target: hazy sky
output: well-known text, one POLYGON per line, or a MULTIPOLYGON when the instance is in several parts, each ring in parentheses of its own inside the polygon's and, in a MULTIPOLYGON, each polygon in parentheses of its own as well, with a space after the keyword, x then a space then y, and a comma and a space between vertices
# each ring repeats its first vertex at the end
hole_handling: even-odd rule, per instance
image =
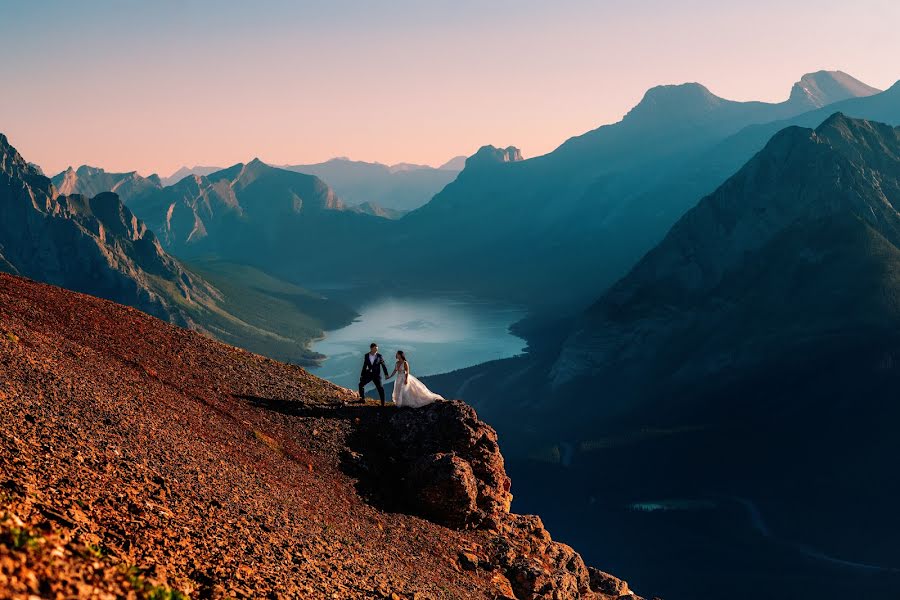
POLYGON ((169 174, 182 164, 227 165, 257 157, 274 164, 316 162, 341 155, 361 160, 439 164, 457 154, 470 154, 483 144, 517 145, 527 157, 550 151, 568 137, 619 119, 653 85, 697 80, 725 98, 781 101, 803 72, 839 68, 876 87, 886 88, 900 78, 900 0, 698 0, 566 1, 496 0, 172 2, 0 0, 0 36, 5 48, 0 67, 0 128, 25 157, 52 172, 85 163, 110 169, 169 174))

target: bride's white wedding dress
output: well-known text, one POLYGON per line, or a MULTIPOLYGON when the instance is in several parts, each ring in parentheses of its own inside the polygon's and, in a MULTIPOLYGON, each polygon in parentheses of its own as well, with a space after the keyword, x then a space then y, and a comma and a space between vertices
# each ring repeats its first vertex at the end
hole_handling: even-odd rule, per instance
POLYGON ((443 397, 430 391, 423 383, 403 369, 403 365, 397 364, 398 372, 394 385, 392 399, 395 405, 399 407, 403 406, 416 408, 424 406, 438 400, 443 400, 443 397), (404 384, 404 377, 408 377, 408 382, 404 384))

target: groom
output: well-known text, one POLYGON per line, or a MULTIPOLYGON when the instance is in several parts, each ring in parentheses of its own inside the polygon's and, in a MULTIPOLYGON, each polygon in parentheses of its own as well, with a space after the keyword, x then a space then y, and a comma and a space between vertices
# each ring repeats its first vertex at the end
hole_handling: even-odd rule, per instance
POLYGON ((385 407, 385 392, 381 382, 381 371, 382 369, 386 378, 389 374, 382 355, 378 351, 378 345, 373 342, 370 346, 370 352, 365 355, 362 368, 359 385, 359 397, 361 402, 364 402, 365 394, 365 387, 369 382, 373 382, 379 394, 381 402, 381 406, 385 407))

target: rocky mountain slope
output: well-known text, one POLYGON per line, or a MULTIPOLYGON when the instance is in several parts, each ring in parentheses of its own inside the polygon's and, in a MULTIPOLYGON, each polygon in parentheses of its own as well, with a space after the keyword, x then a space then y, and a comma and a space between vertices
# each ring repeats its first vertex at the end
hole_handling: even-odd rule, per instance
MULTIPOLYGON (((645 382, 648 368, 654 365, 653 385, 667 388, 677 382, 695 381, 722 371, 740 372, 799 353, 799 347, 818 347, 841 332, 861 340, 889 333, 900 315, 900 289, 894 289, 900 241, 900 129, 836 113, 816 129, 788 128, 776 135, 746 166, 681 219, 666 237, 577 324, 577 331, 565 344, 553 373, 556 385, 584 376, 621 381, 637 371, 645 382)), ((630 405, 644 386, 633 380, 610 391, 622 405, 630 405)))
POLYGON ((0 270, 118 301, 176 324, 203 331, 219 339, 290 360, 310 363, 320 357, 305 348, 324 328, 352 321, 353 311, 291 285, 262 280, 262 275, 251 274, 252 285, 242 286, 241 278, 215 276, 216 284, 190 270, 163 250, 155 234, 113 193, 105 192, 90 198, 77 194, 61 196, 48 178, 38 174, 0 134, 0 270))
POLYGON ((201 279, 194 277, 163 251, 154 234, 125 207, 114 193, 103 193, 91 198, 80 195, 61 196, 49 180, 30 167, 4 137, 0 136, 0 254, 6 271, 96 295, 111 298, 184 326, 195 324, 187 306, 216 302, 217 291, 201 279))
POLYGON ((311 376, 301 369, 269 360, 164 323, 134 309, 0 273, 0 415, 8 426, 0 430, 0 598, 48 597, 217 598, 411 598, 607 599, 632 597, 625 583, 587 566, 570 547, 552 541, 538 517, 510 514, 510 487, 494 431, 461 401, 442 402, 417 410, 346 404, 354 394, 311 376))
POLYGON ((100 168, 83 165, 76 170, 71 167, 50 179, 61 195, 79 194, 90 198, 104 192, 112 192, 117 194, 126 204, 135 198, 161 188, 162 184, 158 175, 153 174, 146 178, 141 176, 137 172, 117 173, 110 173, 100 168))

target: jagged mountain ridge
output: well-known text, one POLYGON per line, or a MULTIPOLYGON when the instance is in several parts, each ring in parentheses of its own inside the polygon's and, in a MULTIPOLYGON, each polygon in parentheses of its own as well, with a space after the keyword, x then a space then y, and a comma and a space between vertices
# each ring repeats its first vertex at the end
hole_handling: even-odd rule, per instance
POLYGON ((113 192, 103 192, 91 198, 78 194, 60 195, 50 180, 26 163, 4 136, 0 136, 0 270, 120 302, 181 326, 199 330, 219 339, 308 365, 322 358, 307 349, 308 342, 321 334, 326 325, 338 325, 351 321, 355 312, 297 287, 269 280, 263 274, 242 272, 242 278, 216 276, 216 285, 170 256, 162 247, 157 237, 113 192))
POLYGON ((163 251, 155 235, 124 206, 114 193, 102 193, 90 199, 81 195, 60 195, 49 180, 27 164, 4 136, 0 135, 2 158, 0 165, 0 212, 4 226, 0 228, 0 251, 7 271, 95 295, 111 298, 184 326, 195 325, 194 320, 184 306, 193 303, 215 303, 218 293, 208 283, 184 270, 180 264, 163 251))
POLYGON ((126 204, 134 198, 158 189, 163 186, 158 175, 154 174, 144 178, 134 171, 125 173, 110 173, 100 168, 83 165, 76 170, 71 167, 50 179, 61 195, 81 194, 88 197, 92 197, 103 192, 112 192, 117 194, 126 204))
POLYGON ((0 597, 13 598, 52 590, 66 596, 84 592, 143 598, 172 597, 174 591, 200 597, 387 598, 439 597, 597 600, 636 599, 623 581, 586 566, 572 548, 552 541, 537 517, 509 514, 509 482, 494 432, 460 401, 441 402, 418 410, 380 409, 376 404, 345 406, 355 395, 292 366, 227 346, 112 303, 0 273, 0 415, 16 428, 0 430, 0 463, 5 474, 0 499, 0 597))
POLYGON ((240 163, 206 176, 194 175, 135 200, 131 206, 159 235, 167 249, 180 256, 214 255, 223 259, 271 267, 275 256, 294 256, 322 247, 326 239, 339 233, 342 228, 365 225, 383 219, 362 209, 347 206, 327 184, 317 177, 270 166, 256 158, 248 163, 240 163))

